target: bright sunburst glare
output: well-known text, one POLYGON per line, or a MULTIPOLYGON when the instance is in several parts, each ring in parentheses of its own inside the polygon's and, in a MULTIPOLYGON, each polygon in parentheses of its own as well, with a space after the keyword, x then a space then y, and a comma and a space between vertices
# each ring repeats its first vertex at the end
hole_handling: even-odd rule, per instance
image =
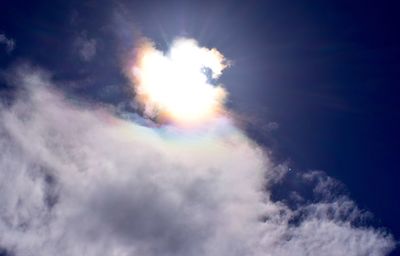
POLYGON ((212 119, 221 114, 226 96, 226 92, 221 86, 213 85, 210 80, 214 81, 219 78, 223 71, 228 65, 226 60, 222 54, 217 50, 200 47, 194 39, 180 38, 173 42, 168 53, 164 53, 158 50, 148 41, 142 44, 138 49, 135 64, 132 70, 137 97, 140 103, 144 106, 145 114, 151 117, 161 119, 166 119, 177 124, 188 125, 193 125, 205 122, 212 119))

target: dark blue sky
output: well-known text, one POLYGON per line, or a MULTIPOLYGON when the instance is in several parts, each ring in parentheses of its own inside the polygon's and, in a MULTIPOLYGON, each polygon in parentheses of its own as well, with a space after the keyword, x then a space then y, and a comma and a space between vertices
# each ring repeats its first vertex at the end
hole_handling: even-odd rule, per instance
MULTIPOLYGON (((361 207, 374 213, 377 222, 393 232, 396 238, 400 239, 399 174, 398 162, 400 121, 399 84, 400 65, 399 4, 395 1, 279 1, 167 1, 120 1, 121 5, 110 1, 35 1, 2 1, 0 13, 0 32, 15 41, 15 49, 8 54, 4 44, 0 45, 0 69, 6 69, 18 62, 27 60, 51 71, 71 97, 78 96, 90 100, 113 104, 129 101, 130 97, 127 82, 121 72, 121 57, 133 48, 138 32, 156 41, 160 47, 165 47, 174 37, 184 35, 198 39, 202 44, 220 49, 234 64, 222 79, 230 94, 229 106, 246 120, 248 133, 260 143, 272 148, 277 161, 289 161, 293 171, 321 170, 343 182, 351 195, 361 207), (89 60, 82 60, 76 50, 77 38, 96 39, 96 54, 89 60), (270 130, 272 121, 278 125, 277 129, 270 130)), ((2 84, 3 95, 12 96, 12 89, 2 84)))

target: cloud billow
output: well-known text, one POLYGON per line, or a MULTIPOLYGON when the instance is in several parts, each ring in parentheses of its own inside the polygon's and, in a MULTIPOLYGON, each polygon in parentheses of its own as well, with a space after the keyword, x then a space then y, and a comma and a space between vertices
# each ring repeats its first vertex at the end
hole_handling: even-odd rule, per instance
MULTIPOLYGON (((152 128, 139 125, 132 121, 119 119, 112 111, 74 106, 53 90, 51 81, 39 72, 25 68, 12 79, 21 92, 12 105, 1 107, 0 144, 2 151, 0 158, 0 246, 13 255, 74 256, 79 255, 146 256, 191 255, 228 256, 238 255, 386 255, 396 244, 391 235, 378 229, 353 225, 363 214, 348 197, 333 197, 292 208, 284 202, 271 199, 271 187, 277 185, 285 170, 284 166, 275 166, 264 151, 227 118, 221 118, 210 128, 199 132, 201 136, 178 132, 174 127, 152 128)), ((333 183, 323 179, 318 180, 320 173, 313 173, 304 179, 317 180, 316 193, 327 193, 333 183)))

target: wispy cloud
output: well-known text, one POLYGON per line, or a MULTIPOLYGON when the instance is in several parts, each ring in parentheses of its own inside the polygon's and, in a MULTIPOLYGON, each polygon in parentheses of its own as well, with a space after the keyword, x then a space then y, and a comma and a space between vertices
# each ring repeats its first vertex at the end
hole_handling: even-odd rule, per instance
POLYGON ((0 34, 0 44, 4 45, 5 49, 7 53, 11 53, 14 49, 15 47, 15 41, 13 39, 9 38, 4 34, 0 34))
POLYGON ((86 32, 82 32, 75 40, 74 44, 75 48, 77 51, 81 60, 86 61, 86 62, 91 61, 96 54, 97 48, 97 40, 93 38, 89 38, 86 32))

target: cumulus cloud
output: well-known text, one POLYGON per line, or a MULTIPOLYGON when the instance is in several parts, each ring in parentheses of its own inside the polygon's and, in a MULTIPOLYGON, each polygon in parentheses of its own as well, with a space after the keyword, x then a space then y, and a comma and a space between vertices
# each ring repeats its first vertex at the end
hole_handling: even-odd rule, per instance
POLYGON ((75 47, 81 59, 82 60, 87 62, 93 59, 93 58, 96 54, 97 46, 97 40, 93 38, 88 38, 87 34, 83 31, 75 40, 75 47))
POLYGON ((4 45, 7 52, 7 53, 11 53, 14 50, 15 46, 15 41, 13 39, 9 38, 4 34, 0 34, 0 44, 3 44, 4 45))
MULTIPOLYGON (((44 73, 24 68, 8 79, 22 90, 12 106, 2 106, 0 112, 0 146, 2 150, 0 160, 0 246, 14 255, 73 256, 79 255, 148 256, 188 255, 231 256, 255 255, 386 255, 394 246, 393 238, 383 231, 369 227, 362 227, 353 223, 363 215, 348 197, 332 197, 292 208, 282 200, 271 200, 271 187, 279 184, 286 167, 273 165, 264 151, 246 136, 228 119, 222 118, 207 129, 194 133, 184 133, 173 127, 151 128, 139 125, 135 120, 124 120, 117 117, 112 111, 90 107, 73 106, 52 88, 52 83, 44 73)), ((316 182, 315 193, 325 193, 334 184, 316 172, 303 178, 316 182)))

